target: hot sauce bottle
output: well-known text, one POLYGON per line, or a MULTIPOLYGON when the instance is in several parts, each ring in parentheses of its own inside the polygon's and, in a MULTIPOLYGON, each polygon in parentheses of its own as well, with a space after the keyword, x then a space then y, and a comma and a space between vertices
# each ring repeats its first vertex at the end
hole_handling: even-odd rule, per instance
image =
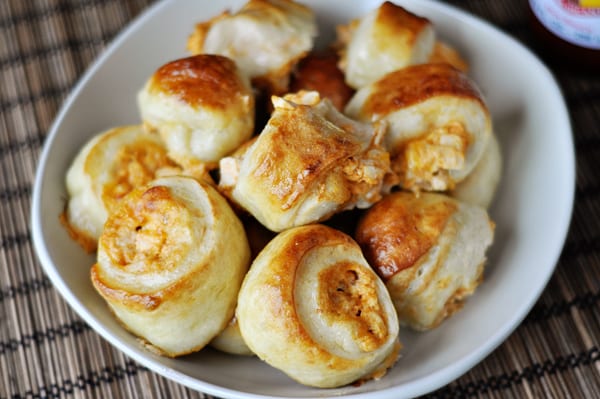
POLYGON ((583 70, 600 75, 600 0, 529 0, 529 5, 533 28, 540 41, 544 51, 553 59, 569 69, 578 70, 583 70))

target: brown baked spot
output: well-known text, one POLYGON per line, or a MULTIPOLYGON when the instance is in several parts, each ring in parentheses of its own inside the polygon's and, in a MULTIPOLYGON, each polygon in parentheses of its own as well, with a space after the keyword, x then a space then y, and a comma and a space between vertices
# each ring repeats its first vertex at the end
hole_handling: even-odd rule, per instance
POLYGON ((406 44, 411 47, 415 42, 419 34, 430 25, 430 21, 427 19, 412 13, 402 7, 387 1, 379 7, 374 26, 373 37, 377 37, 377 42, 383 49, 389 46, 393 46, 397 45, 398 38, 401 37, 406 44))
POLYGON ((156 71, 152 78, 150 89, 153 92, 162 92, 175 97, 193 107, 203 106, 218 109, 224 109, 234 102, 239 101, 240 96, 246 96, 251 94, 238 74, 238 70, 234 61, 224 56, 209 54, 201 54, 180 59, 165 64, 156 71))
POLYGON ((113 288, 105 283, 101 276, 100 268, 98 264, 95 264, 91 269, 91 279, 95 288, 103 297, 111 302, 125 303, 129 306, 139 309, 150 311, 157 309, 162 304, 162 293, 154 294, 141 294, 133 293, 123 290, 117 288, 113 288))
MULTIPOLYGON (((383 279, 387 280, 399 272, 410 267, 434 245, 450 217, 456 211, 457 205, 453 200, 434 200, 425 201, 413 193, 397 192, 384 198, 370 209, 359 222, 356 234, 356 239, 370 264, 383 279)), ((421 198, 429 194, 421 193, 421 198)), ((434 198, 442 197, 433 194, 434 198)))
POLYGON ((354 90, 346 84, 344 74, 338 66, 339 58, 337 54, 331 51, 326 52, 312 52, 299 62, 293 73, 290 88, 290 92, 296 92, 301 90, 318 91, 322 98, 328 98, 339 111, 343 111, 343 109, 354 93, 354 90))
POLYGON ((374 84, 371 94, 367 99, 361 111, 362 115, 385 115, 397 110, 410 106, 436 96, 445 95, 475 99, 483 104, 479 91, 468 76, 459 70, 446 63, 412 65, 411 66, 389 73, 374 84))
POLYGON ((340 160, 346 159, 360 151, 361 147, 355 138, 330 122, 323 117, 313 112, 309 106, 303 105, 296 105, 292 110, 277 110, 277 117, 270 118, 269 128, 275 130, 270 136, 269 151, 264 151, 258 160, 254 174, 257 178, 266 179, 272 195, 282 202, 282 209, 289 209, 314 181, 320 178, 326 170, 338 166, 340 160))

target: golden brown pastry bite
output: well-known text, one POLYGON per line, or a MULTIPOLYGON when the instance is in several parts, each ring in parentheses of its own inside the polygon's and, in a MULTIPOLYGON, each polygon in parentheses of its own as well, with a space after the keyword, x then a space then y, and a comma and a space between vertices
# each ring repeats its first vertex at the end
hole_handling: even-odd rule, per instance
POLYGON ((351 87, 358 89, 375 81, 388 73, 407 66, 427 62, 433 52, 436 36, 433 24, 427 19, 414 14, 402 7, 391 2, 386 1, 363 17, 352 21, 348 25, 338 27, 338 40, 341 45, 341 54, 340 67, 345 72, 346 81, 351 87))
POLYGON ((471 172, 483 154, 492 131, 492 122, 490 113, 479 89, 473 80, 459 70, 446 63, 413 65, 390 73, 379 80, 357 91, 345 108, 346 114, 361 121, 386 121, 389 126, 384 144, 391 156, 392 167, 398 178, 401 187, 408 190, 446 191, 452 189, 471 172))
POLYGON ((273 97, 274 111, 265 128, 241 156, 222 159, 220 189, 231 194, 232 199, 270 230, 277 232, 292 227, 325 220, 339 211, 355 208, 366 208, 381 198, 385 176, 389 173, 389 155, 380 145, 384 131, 383 126, 357 122, 346 117, 336 110, 328 99, 321 99, 317 92, 301 92, 280 97, 273 97))
POLYGON ((397 359, 400 348, 398 319, 386 288, 365 260, 358 245, 350 236, 324 225, 308 225, 287 230, 276 236, 255 259, 241 286, 236 314, 242 336, 249 347, 258 357, 302 384, 323 388, 340 386, 359 381, 382 377, 397 359))
POLYGON ((151 348, 161 354, 172 357, 187 354, 201 349, 223 330, 234 315, 238 291, 250 261, 250 250, 243 226, 224 198, 210 184, 183 176, 173 176, 154 180, 144 187, 136 189, 126 196, 108 219, 99 241, 97 260, 91 271, 93 285, 123 325, 151 348))
POLYGON ((81 149, 67 171, 66 182, 68 201, 61 219, 71 235, 88 252, 94 252, 104 224, 109 214, 126 194, 136 187, 143 185, 161 174, 177 173, 181 170, 167 156, 167 151, 164 144, 158 135, 147 133, 140 124, 112 128, 98 134, 88 141, 81 149))
POLYGON ((366 212, 357 227, 355 237, 369 263, 384 281, 397 311, 400 323, 417 330, 427 330, 437 326, 461 307, 465 298, 472 294, 481 281, 486 259, 486 252, 493 240, 494 226, 486 211, 481 207, 460 202, 443 194, 422 192, 418 195, 408 192, 395 192, 385 197, 366 212))
POLYGON ((224 55, 234 60, 242 72, 252 80, 253 84, 273 94, 282 94, 287 91, 291 70, 298 61, 312 49, 314 40, 317 34, 316 17, 310 8, 290 0, 250 0, 240 9, 234 13, 227 11, 216 17, 204 22, 198 23, 188 40, 188 50, 193 54, 208 53, 224 55))
POLYGON ((240 72, 233 60, 223 56, 203 54, 175 60, 163 65, 156 70, 138 94, 138 104, 142 120, 148 129, 157 131, 166 143, 170 157, 190 171, 216 165, 219 159, 233 151, 252 135, 254 127, 254 96, 248 78, 240 72))

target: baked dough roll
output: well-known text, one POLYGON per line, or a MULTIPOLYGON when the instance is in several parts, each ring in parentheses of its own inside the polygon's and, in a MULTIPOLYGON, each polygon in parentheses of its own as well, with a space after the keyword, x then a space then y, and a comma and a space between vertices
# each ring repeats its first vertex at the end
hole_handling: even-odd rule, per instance
POLYGON ((436 63, 411 66, 388 74, 376 82, 357 91, 344 110, 349 116, 362 121, 387 121, 389 125, 385 143, 392 160, 392 168, 397 175, 401 186, 408 190, 444 191, 451 189, 471 172, 481 157, 492 133, 492 123, 489 110, 475 82, 462 72, 446 63, 436 63))
POLYGON ((465 298, 474 292, 482 278, 487 250, 493 241, 494 225, 483 208, 461 202, 439 193, 421 193, 417 195, 407 192, 396 192, 387 196, 366 212, 356 228, 356 239, 370 264, 384 281, 396 308, 400 323, 417 330, 427 330, 435 327, 461 307, 465 298))
POLYGON ((216 17, 198 24, 188 40, 188 49, 192 54, 207 53, 220 54, 235 60, 242 72, 248 76, 255 85, 273 94, 282 94, 287 91, 291 70, 298 61, 312 49, 317 32, 316 17, 310 8, 290 0, 251 0, 235 13, 227 11, 216 17))
POLYGON ((325 220, 337 212, 347 209, 368 207, 381 198, 384 180, 389 171, 389 155, 380 144, 384 130, 383 126, 356 122, 346 117, 336 110, 328 99, 320 99, 318 92, 301 92, 283 97, 273 97, 274 111, 263 131, 247 149, 241 160, 232 159, 225 163, 227 176, 221 175, 234 188, 231 192, 234 201, 245 209, 270 230, 278 232, 291 227, 325 220))
POLYGON ((496 135, 492 134, 487 144, 484 152, 481 158, 473 170, 464 180, 457 184, 449 194, 458 200, 480 206, 487 209, 491 206, 502 174, 502 156, 500 146, 496 135))
POLYGON ((272 366, 282 371, 301 384, 325 388, 342 386, 353 382, 382 377, 397 359, 400 348, 398 319, 387 290, 380 279, 366 262, 357 244, 350 236, 324 225, 310 225, 285 230, 267 245, 254 261, 240 289, 238 306, 236 312, 241 333, 246 343, 257 356, 272 366))
POLYGON ((338 40, 341 45, 341 54, 340 67, 345 72, 346 81, 351 87, 358 89, 375 81, 390 72, 412 65, 427 62, 432 54, 436 40, 436 34, 432 23, 427 19, 412 13, 400 6, 387 1, 360 19, 351 21, 348 25, 338 27, 338 40))
POLYGON ((250 249, 241 223, 224 198, 210 184, 188 177, 174 176, 154 180, 145 187, 132 191, 109 217, 99 241, 97 260, 91 271, 93 285, 123 325, 150 347, 161 354, 172 357, 187 354, 201 349, 223 330, 234 315, 238 291, 250 262, 250 249))
POLYGON ((81 149, 67 171, 66 184, 68 199, 65 211, 61 218, 73 238, 79 242, 86 251, 91 252, 96 251, 97 243, 108 215, 125 195, 135 188, 144 185, 161 173, 176 173, 181 170, 167 157, 167 151, 159 135, 146 133, 141 126, 120 126, 101 132, 88 141, 81 149))
POLYGON ((138 95, 138 105, 144 125, 159 132, 166 144, 171 158, 189 170, 210 168, 212 162, 215 166, 219 159, 233 151, 253 134, 255 100, 249 81, 239 70, 231 59, 217 55, 199 55, 172 61, 162 66, 152 75, 138 95))

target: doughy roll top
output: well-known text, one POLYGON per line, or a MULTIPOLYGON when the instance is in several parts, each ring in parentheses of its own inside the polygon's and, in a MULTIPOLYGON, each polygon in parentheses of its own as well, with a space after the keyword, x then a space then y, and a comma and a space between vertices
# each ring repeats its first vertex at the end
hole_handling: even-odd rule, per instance
POLYGON ((395 311, 385 286, 366 262, 356 242, 344 233, 323 225, 309 225, 286 230, 271 241, 254 261, 243 283, 236 312, 241 333, 246 343, 260 358, 302 384, 319 387, 335 387, 366 379, 381 377, 396 360, 400 347, 398 339, 399 327, 395 311))
POLYGON ((376 82, 358 91, 345 108, 345 114, 362 121, 386 121, 389 125, 385 143, 392 159, 392 166, 402 187, 409 190, 445 191, 452 188, 469 174, 482 156, 492 131, 491 115, 477 85, 466 74, 446 63, 436 63, 411 66, 388 74, 376 82))
POLYGON ((66 185, 69 198, 62 219, 73 238, 80 243, 85 250, 94 252, 104 224, 110 212, 116 207, 123 197, 135 188, 142 186, 162 173, 167 174, 181 171, 167 156, 167 149, 159 136, 145 132, 141 125, 116 127, 100 133, 87 142, 74 159, 66 174, 66 185))
POLYGON ((342 44, 340 66, 345 73, 346 81, 351 87, 358 89, 375 81, 390 72, 412 65, 427 62, 433 52, 436 34, 432 23, 427 19, 414 14, 400 6, 387 1, 379 7, 358 20, 351 21, 349 25, 338 28, 338 41, 342 44))
POLYGON ((435 327, 461 307, 464 299, 474 291, 481 281, 487 250, 493 241, 494 225, 483 208, 461 202, 442 194, 424 192, 417 195, 406 192, 396 192, 387 196, 367 211, 359 222, 355 236, 369 263, 383 279, 397 310, 400 323, 418 330, 426 330, 435 327))
POLYGON ((234 159, 221 163, 231 170, 226 171, 226 185, 233 185, 232 198, 268 228, 274 231, 281 231, 287 228, 324 220, 339 211, 356 207, 365 208, 381 198, 384 177, 389 173, 389 155, 380 144, 384 130, 382 125, 375 125, 353 121, 336 110, 327 99, 321 100, 317 92, 301 92, 283 97, 274 97, 273 102, 275 109, 264 130, 248 148, 239 162, 234 159))
POLYGON ((291 70, 298 61, 312 49, 314 40, 317 34, 316 17, 310 8, 290 0, 250 0, 241 9, 234 13, 227 11, 216 17, 204 22, 197 24, 194 31, 188 40, 188 49, 193 54, 206 53, 219 54, 229 57, 235 61, 244 74, 250 78, 255 85, 273 94, 282 94, 287 91, 291 70))
POLYGON ((202 168, 204 164, 216 164, 219 159, 233 151, 241 144, 250 138, 253 132, 255 100, 248 78, 240 72, 233 60, 219 55, 199 55, 172 61, 160 67, 149 79, 138 95, 138 105, 144 125, 159 132, 166 144, 171 158, 188 169, 202 168))
POLYGON ((148 186, 132 191, 109 217, 99 241, 97 263, 92 267, 91 274, 94 286, 124 326, 161 354, 177 356, 201 349, 223 329, 232 317, 236 306, 237 293, 250 261, 250 251, 243 227, 223 197, 208 184, 188 177, 167 177, 152 181, 148 186))

